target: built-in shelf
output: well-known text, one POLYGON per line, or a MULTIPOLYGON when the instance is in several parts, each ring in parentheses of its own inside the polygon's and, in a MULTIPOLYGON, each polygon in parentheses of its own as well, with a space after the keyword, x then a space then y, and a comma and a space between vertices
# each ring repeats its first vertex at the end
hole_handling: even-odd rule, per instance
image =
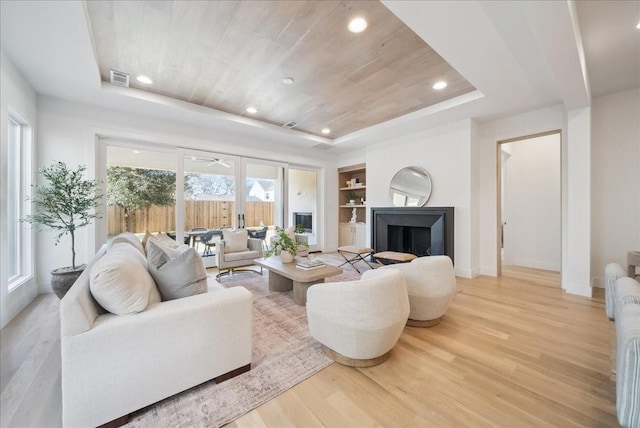
MULTIPOLYGON (((366 204, 360 203, 366 200, 366 166, 364 163, 338 169, 339 189, 338 195, 339 219, 339 223, 349 223, 352 218, 354 207, 356 210, 356 221, 363 224, 366 222, 366 204), (355 204, 348 204, 351 191, 356 195, 355 204), (360 185, 353 185, 357 182, 360 185), (348 182, 354 184, 348 185, 348 182)), ((339 239, 339 245, 351 245, 354 243, 342 243, 343 239, 339 239)), ((341 234, 343 237, 345 234, 341 234)))

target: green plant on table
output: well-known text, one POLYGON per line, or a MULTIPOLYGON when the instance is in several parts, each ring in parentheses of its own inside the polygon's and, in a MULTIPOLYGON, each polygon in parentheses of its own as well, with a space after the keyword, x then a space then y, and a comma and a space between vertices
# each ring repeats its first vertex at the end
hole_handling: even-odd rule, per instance
POLYGON ((295 227, 295 233, 297 234, 301 234, 305 233, 305 229, 303 225, 301 224, 297 224, 295 227))
POLYGON ((301 245, 294 241, 282 228, 277 231, 277 237, 273 240, 271 244, 271 248, 265 252, 265 257, 269 257, 272 255, 278 255, 283 251, 287 251, 294 257, 301 245))

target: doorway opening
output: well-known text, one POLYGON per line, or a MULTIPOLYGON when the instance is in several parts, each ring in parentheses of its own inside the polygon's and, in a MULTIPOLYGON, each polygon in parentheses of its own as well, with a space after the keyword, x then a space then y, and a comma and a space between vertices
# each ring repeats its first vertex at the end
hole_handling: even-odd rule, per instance
POLYGON ((561 153, 561 130, 556 130, 497 142, 497 275, 501 276, 504 270, 515 272, 522 268, 537 269, 559 273, 561 269, 562 240, 561 153))

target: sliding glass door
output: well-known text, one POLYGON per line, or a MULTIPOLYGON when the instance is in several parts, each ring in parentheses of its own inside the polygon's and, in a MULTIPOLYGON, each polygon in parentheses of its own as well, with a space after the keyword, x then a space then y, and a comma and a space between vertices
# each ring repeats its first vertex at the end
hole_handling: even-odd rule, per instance
POLYGON ((299 226, 308 238, 313 250, 317 248, 320 224, 318 214, 318 170, 300 168, 290 169, 283 163, 180 148, 164 148, 130 142, 115 141, 107 138, 101 140, 101 149, 106 166, 101 175, 107 182, 108 203, 105 228, 108 238, 123 231, 130 231, 142 237, 146 231, 154 233, 163 232, 179 242, 194 246, 201 254, 212 257, 215 253, 215 242, 220 239, 225 228, 246 228, 250 234, 264 240, 264 246, 268 245, 276 227, 299 226))
POLYGON ((274 234, 276 226, 284 227, 284 200, 283 196, 285 183, 284 178, 285 165, 272 162, 243 159, 244 194, 241 219, 243 227, 247 228, 253 236, 264 240, 266 245, 274 234))
POLYGON ((142 237, 146 231, 154 232, 163 232, 175 237, 176 224, 175 209, 176 185, 176 159, 174 150, 165 151, 140 145, 121 145, 117 142, 108 142, 106 146, 106 230, 108 238, 125 231, 131 232, 142 237))
POLYGON ((205 256, 215 255, 215 242, 221 239, 224 228, 246 228, 251 236, 258 237, 267 245, 270 237, 274 234, 275 226, 283 226, 283 202, 285 169, 286 165, 267 161, 261 161, 209 152, 178 149, 178 168, 181 172, 177 184, 182 191, 181 207, 177 207, 179 215, 178 221, 182 226, 178 236, 205 256))

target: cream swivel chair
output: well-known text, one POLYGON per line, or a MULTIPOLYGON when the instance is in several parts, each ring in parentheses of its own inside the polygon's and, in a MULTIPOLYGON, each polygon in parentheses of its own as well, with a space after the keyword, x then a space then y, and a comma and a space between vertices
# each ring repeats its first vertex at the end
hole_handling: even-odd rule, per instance
MULTIPOLYGON (((253 265, 255 259, 263 257, 262 242, 260 239, 250 238, 246 229, 233 230, 226 228, 223 232, 223 238, 216 247, 217 259, 219 272, 216 278, 220 278, 222 274, 232 273, 236 268, 253 265)), ((259 273, 262 274, 262 266, 259 273)), ((250 271, 257 273, 257 271, 251 270, 250 271)))
POLYGON ((400 272, 392 270, 385 271, 373 270, 364 273, 360 280, 344 282, 324 283, 311 286, 307 293, 307 315, 311 335, 323 345, 323 350, 329 357, 342 364, 354 367, 367 367, 379 364, 386 360, 401 335, 409 314, 409 303, 404 278, 400 272))
POLYGON ((457 290, 456 281, 452 262, 448 256, 429 256, 416 258, 409 263, 394 264, 381 267, 377 271, 397 269, 404 275, 410 304, 410 312, 407 325, 417 327, 428 327, 436 325, 440 322, 457 290))

